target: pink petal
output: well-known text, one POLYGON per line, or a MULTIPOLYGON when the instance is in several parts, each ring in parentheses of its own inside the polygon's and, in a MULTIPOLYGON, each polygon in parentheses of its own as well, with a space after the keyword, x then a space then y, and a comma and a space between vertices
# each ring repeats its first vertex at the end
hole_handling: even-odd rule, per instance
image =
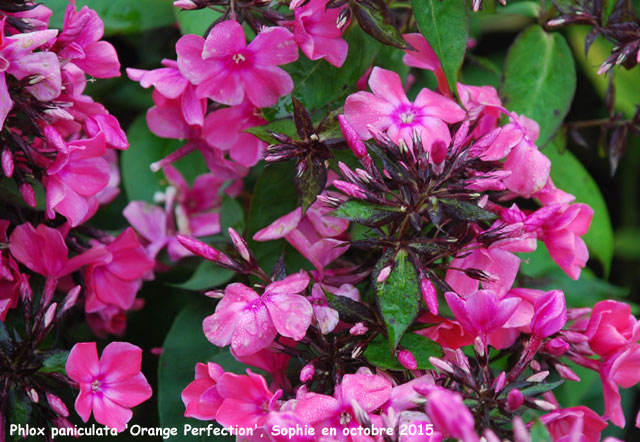
POLYGON ((270 317, 266 307, 262 304, 256 304, 255 307, 243 309, 237 316, 236 323, 231 342, 232 350, 239 356, 249 355, 267 347, 272 343, 276 336, 277 332, 270 317))
POLYGON ((300 295, 284 294, 272 295, 265 299, 265 303, 276 329, 280 335, 291 338, 298 341, 304 337, 309 326, 313 315, 313 310, 311 305, 307 299, 300 295))
POLYGON ((458 122, 465 118, 466 112, 451 99, 425 88, 423 88, 416 98, 414 105, 421 109, 422 114, 427 116, 436 117, 450 124, 458 122))
POLYGON ((268 295, 296 294, 305 290, 309 283, 310 279, 308 274, 303 271, 299 272, 288 276, 282 280, 273 282, 266 287, 264 295, 268 295))
POLYGON ((106 346, 102 353, 100 360, 100 374, 105 383, 110 383, 119 382, 137 375, 140 371, 141 366, 142 354, 141 348, 126 342, 112 342, 106 346))
POLYGON ((99 423, 108 426, 112 428, 116 428, 118 432, 124 431, 128 422, 132 418, 133 414, 131 410, 116 403, 104 395, 101 398, 94 395, 93 406, 94 419, 99 423))
POLYGON ((381 376, 360 374, 348 374, 343 376, 341 385, 342 399, 343 404, 349 404, 352 399, 356 401, 365 411, 372 411, 378 408, 383 404, 391 397, 392 387, 389 381, 381 376))
POLYGON ((369 85, 373 93, 379 98, 397 107, 403 104, 410 104, 403 87, 400 76, 395 72, 384 69, 378 67, 374 67, 369 78, 369 85))
POLYGON ((504 169, 513 172, 504 181, 508 189, 523 197, 528 198, 534 193, 542 189, 549 178, 551 164, 549 159, 541 153, 533 146, 525 142, 521 142, 508 155, 504 164, 504 169))
POLYGON ((105 41, 98 41, 83 48, 85 54, 85 58, 80 60, 73 60, 77 66, 88 74, 97 78, 110 78, 120 76, 120 65, 115 48, 109 43, 105 41))
MULTIPOLYGON (((265 65, 267 66, 256 66, 252 69, 246 69, 241 71, 242 82, 248 97, 252 104, 260 108, 271 106, 277 102, 279 98, 292 92, 294 86, 293 81, 287 72, 282 69, 275 66, 265 65)), ((235 103, 230 104, 239 104, 241 100, 235 103)))
POLYGON ((255 63, 260 66, 266 67, 274 65, 279 65, 291 63, 298 59, 298 47, 291 33, 286 29, 282 27, 268 27, 260 32, 252 42, 248 45, 247 50, 251 52, 254 56, 255 63))
POLYGON ((385 130, 392 124, 392 120, 391 116, 394 111, 394 106, 390 103, 368 92, 357 92, 348 96, 345 103, 344 112, 345 117, 363 139, 370 139, 372 136, 367 128, 370 125, 380 130, 385 130))
POLYGON ((93 404, 93 394, 89 385, 85 388, 81 388, 81 390, 75 401, 74 407, 76 411, 85 424, 89 419, 91 415, 93 404))
POLYGON ((246 43, 244 31, 241 24, 234 20, 228 20, 220 23, 213 27, 210 32, 205 41, 201 55, 203 59, 214 57, 219 58, 229 57, 245 48, 246 43))
POLYGON ((99 363, 97 349, 95 342, 76 343, 70 352, 65 365, 65 370, 68 376, 75 381, 81 383, 83 382, 88 383, 92 382, 99 373, 99 363))
POLYGON ((139 372, 133 376, 118 382, 110 382, 104 386, 104 395, 109 398, 121 406, 129 408, 136 406, 150 398, 152 394, 152 389, 145 377, 142 373, 139 372))
POLYGON ((189 126, 184 120, 181 109, 174 105, 166 107, 161 107, 155 106, 150 108, 146 114, 146 120, 149 128, 152 133, 161 138, 184 139, 188 139, 190 132, 189 126))
POLYGON ((301 208, 297 208, 297 209, 278 219, 268 226, 260 230, 253 236, 253 240, 258 241, 265 241, 283 238, 285 236, 290 232, 297 227, 302 217, 302 212, 301 208))
POLYGON ((199 84, 196 90, 197 97, 207 97, 219 103, 233 106, 242 103, 244 98, 246 85, 243 84, 243 79, 235 72, 228 72, 225 74, 222 73, 216 76, 210 76, 199 84))
POLYGON ((166 237, 166 219, 164 210, 159 207, 143 201, 131 201, 123 211, 123 215, 141 236, 151 242, 162 240, 166 237))

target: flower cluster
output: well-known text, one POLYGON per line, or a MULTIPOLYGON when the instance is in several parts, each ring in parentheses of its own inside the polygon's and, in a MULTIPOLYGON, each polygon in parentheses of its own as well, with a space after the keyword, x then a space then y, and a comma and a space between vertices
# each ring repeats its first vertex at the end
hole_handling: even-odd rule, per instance
MULTIPOLYGON (((0 438, 4 440, 4 411, 9 407, 23 407, 24 418, 33 417, 32 425, 70 427, 65 403, 49 390, 62 384, 77 386, 71 379, 82 384, 78 408, 86 421, 91 407, 90 393, 102 390, 87 381, 87 374, 68 369, 69 378, 62 374, 66 352, 50 348, 50 334, 76 307, 84 305, 87 322, 97 335, 123 334, 125 325, 125 312, 141 304, 135 299, 143 277, 149 276, 154 264, 130 227, 116 236, 84 225, 102 205, 109 203, 118 195, 119 174, 116 151, 128 149, 128 141, 117 119, 85 93, 88 77, 109 78, 120 76, 120 65, 114 46, 103 40, 104 26, 96 12, 85 6, 78 10, 73 2, 68 5, 61 30, 49 29, 50 9, 36 2, 19 1, 0 5, 0 136, 3 192, 0 225, 0 378, 0 406, 3 411, 0 438), (10 334, 4 324, 11 314, 22 317, 24 328, 14 328, 10 334)), ((129 410, 116 422, 111 419, 112 405, 106 399, 102 406, 93 401, 97 421, 120 428, 129 410)), ((69 364, 87 368, 101 380, 106 371, 98 371, 97 361, 70 359, 69 364)), ((146 390, 133 400, 110 397, 122 406, 129 407, 150 397, 150 389, 145 380, 146 390)), ((108 383, 124 381, 127 376, 109 377, 108 383)), ((109 351, 110 358, 118 356, 109 351)))

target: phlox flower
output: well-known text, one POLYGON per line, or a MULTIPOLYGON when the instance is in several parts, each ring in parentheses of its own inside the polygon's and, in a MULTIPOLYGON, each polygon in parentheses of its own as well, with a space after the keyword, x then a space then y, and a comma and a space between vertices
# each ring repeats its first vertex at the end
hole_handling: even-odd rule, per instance
POLYGON ((433 72, 436 78, 439 90, 444 94, 449 94, 449 88, 448 83, 440 62, 437 56, 423 35, 419 33, 402 34, 405 41, 412 46, 414 50, 406 49, 402 60, 405 65, 412 67, 429 70, 433 72))
POLYGON ((456 318, 467 332, 475 336, 484 336, 501 328, 514 313, 520 302, 518 298, 507 298, 499 299, 495 293, 489 290, 479 290, 463 300, 456 294, 452 292, 446 292, 445 297, 448 304, 456 318))
POLYGON ((65 368, 67 375, 80 386, 80 392, 75 402, 76 411, 83 421, 87 422, 92 412, 97 422, 123 432, 132 415, 131 408, 151 398, 152 390, 141 370, 142 350, 137 346, 124 342, 113 342, 106 346, 99 360, 95 341, 75 344, 67 360, 65 368))
POLYGON ((623 346, 631 342, 638 322, 635 317, 631 314, 631 307, 627 304, 612 300, 607 300, 596 303, 593 307, 585 333, 589 343, 590 348, 596 353, 602 356, 606 356, 611 353, 615 352, 623 346))
POLYGON ((241 283, 227 285, 223 299, 217 304, 215 313, 204 320, 203 327, 205 335, 210 342, 221 347, 231 344, 233 352, 239 356, 249 355, 269 346, 278 334, 299 341, 304 337, 311 322, 313 311, 312 306, 306 298, 298 294, 307 288, 309 281, 308 274, 301 272, 267 285, 262 296, 258 295, 255 291, 241 283))
POLYGON ((574 440, 578 440, 586 442, 599 442, 601 439, 601 433, 607 426, 607 422, 592 410, 584 406, 577 406, 554 411, 545 415, 540 418, 547 428, 552 437, 554 442, 570 442, 574 440))
POLYGON ((212 28, 206 40, 196 35, 185 35, 176 43, 176 49, 180 71, 192 84, 197 85, 196 94, 199 98, 207 97, 222 104, 239 105, 246 95, 250 102, 259 108, 273 105, 280 97, 293 91, 293 82, 290 75, 277 66, 295 61, 298 57, 298 50, 292 34, 283 27, 270 27, 260 32, 252 42, 247 45, 243 28, 238 22, 229 20, 221 22, 212 28))
POLYGON ((213 420, 223 400, 217 390, 217 382, 224 373, 224 369, 219 365, 215 363, 210 362, 206 364, 202 363, 197 363, 195 369, 195 380, 190 383, 181 393, 181 398, 186 408, 184 416, 194 418, 201 420, 213 420))
POLYGON ((421 139, 426 149, 430 149, 435 141, 442 141, 447 147, 452 139, 448 124, 459 122, 465 117, 465 112, 451 99, 425 88, 421 90, 414 102, 409 101, 403 88, 400 76, 396 73, 375 66, 369 78, 369 85, 373 93, 365 92, 357 92, 347 97, 344 110, 344 114, 349 123, 353 126, 363 139, 368 139, 372 137, 369 127, 385 132, 394 142, 399 143, 402 139, 407 145, 412 146, 413 132, 417 132, 421 139))

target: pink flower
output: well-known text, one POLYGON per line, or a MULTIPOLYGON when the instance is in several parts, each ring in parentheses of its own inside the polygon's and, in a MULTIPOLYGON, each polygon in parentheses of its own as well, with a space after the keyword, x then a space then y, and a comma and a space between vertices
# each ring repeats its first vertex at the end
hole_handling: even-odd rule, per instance
POLYGON ((55 161, 47 169, 47 176, 44 181, 47 197, 47 217, 51 219, 55 217, 54 210, 66 217, 72 226, 76 226, 85 220, 90 211, 90 204, 89 199, 94 196, 108 185, 110 178, 109 164, 103 157, 106 151, 105 137, 102 131, 92 138, 72 141, 67 144, 53 127, 49 126, 45 130, 50 143, 56 147, 58 151, 55 161))
POLYGON ((446 95, 450 95, 448 83, 440 62, 437 56, 425 38, 420 33, 402 34, 405 41, 411 45, 415 50, 406 50, 402 60, 405 65, 412 67, 429 70, 433 72, 436 78, 440 92, 446 95))
MULTIPOLYGON (((320 434, 322 428, 335 428, 340 436, 339 441, 343 442, 354 441, 363 442, 373 440, 365 436, 343 436, 343 428, 360 428, 360 423, 356 420, 358 409, 361 409, 368 413, 372 412, 379 408, 391 398, 392 387, 389 381, 381 376, 370 374, 348 374, 343 376, 341 384, 336 385, 333 397, 321 394, 312 393, 298 399, 295 408, 295 413, 302 421, 316 427, 316 434, 320 434)), ((377 416, 370 416, 375 426, 381 426, 381 421, 376 425, 377 416)))
MULTIPOLYGON (((22 274, 19 269, 18 265, 9 252, 0 252, 0 321, 4 322, 9 309, 17 307, 19 294, 21 290, 28 290, 28 277, 22 274)), ((0 241, 5 243, 9 242, 6 234, 10 223, 8 220, 0 220, 0 241)))
POLYGON ((287 73, 277 66, 295 61, 298 57, 297 46, 291 33, 282 27, 271 27, 259 33, 251 43, 247 46, 242 26, 237 21, 225 21, 216 25, 210 32, 206 40, 196 35, 185 35, 177 42, 178 65, 183 75, 197 86, 196 93, 199 98, 208 97, 217 102, 229 105, 239 105, 246 95, 251 103, 258 107, 272 106, 280 97, 293 91, 293 81, 287 73))
POLYGON ((320 271, 330 263, 348 250, 349 244, 339 238, 347 231, 349 225, 348 221, 333 217, 328 215, 333 209, 320 200, 316 200, 308 209, 302 217, 302 209, 298 208, 292 212, 278 219, 268 226, 257 232, 252 238, 257 241, 265 241, 277 239, 284 237, 291 244, 320 271))
POLYGON ((106 246, 101 246, 104 253, 103 257, 87 267, 85 272, 86 296, 85 310, 89 313, 96 312, 110 305, 126 310, 131 308, 141 284, 141 279, 144 274, 153 268, 154 260, 148 258, 144 250, 138 241, 134 230, 129 227, 117 238, 111 243, 106 246))
POLYGON ((602 362, 600 369, 600 375, 602 383, 605 408, 604 418, 609 420, 614 424, 622 428, 625 426, 625 418, 621 403, 621 398, 618 387, 626 388, 630 388, 640 382, 640 344, 636 344, 640 336, 640 329, 637 327, 631 343, 620 348, 614 353, 608 355, 602 362))
MULTIPOLYGON (((235 359, 244 364, 256 367, 271 375, 274 384, 286 390, 291 390, 291 383, 287 376, 287 367, 291 357, 281 352, 273 351, 267 348, 249 355, 241 356, 232 353, 235 359)), ((285 338, 281 338, 280 343, 290 341, 291 345, 296 346, 295 341, 285 338)))
POLYGON ((163 96, 168 99, 175 99, 186 96, 186 90, 189 85, 189 81, 179 72, 177 61, 166 59, 162 59, 161 64, 165 67, 152 70, 145 70, 130 68, 126 69, 127 74, 131 80, 139 82, 143 88, 148 88, 152 86, 163 96))
POLYGON ((217 382, 224 373, 224 369, 219 365, 215 363, 210 362, 206 364, 202 363, 197 363, 195 369, 195 380, 190 383, 182 392, 181 396, 186 409, 183 415, 201 420, 213 420, 222 402, 222 398, 217 390, 217 382))
POLYGON ((99 361, 95 342, 87 342, 74 345, 67 360, 65 368, 68 376, 80 385, 80 392, 75 403, 75 409, 84 422, 88 421, 92 411, 97 422, 123 432, 132 415, 131 408, 151 398, 152 390, 144 375, 140 371, 141 367, 142 351, 139 347, 125 342, 113 342, 106 346, 99 361))
POLYGON ((435 341, 445 348, 454 349, 473 344, 475 338, 466 332, 462 326, 458 322, 437 316, 428 312, 421 315, 418 319, 419 322, 431 324, 437 324, 435 325, 415 332, 435 341))
POLYGON ((120 76, 120 64, 114 47, 108 42, 100 41, 104 33, 104 25, 97 13, 86 6, 77 11, 73 2, 68 5, 66 10, 63 30, 56 41, 53 49, 58 52, 60 58, 70 60, 77 66, 89 75, 99 78, 108 78, 120 76))
POLYGON ((402 139, 407 145, 412 146, 412 135, 415 130, 428 150, 434 142, 438 140, 448 146, 451 140, 451 135, 447 123, 455 123, 462 120, 465 116, 465 112, 452 100, 427 89, 422 89, 413 103, 409 101, 403 88, 400 77, 397 73, 380 68, 375 66, 369 79, 369 85, 374 93, 364 92, 357 92, 349 96, 346 101, 344 114, 349 123, 353 126, 363 139, 370 139, 372 135, 368 128, 369 125, 378 130, 385 131, 394 142, 399 143, 402 139))
POLYGON ((225 427, 238 426, 244 428, 263 425, 269 412, 276 408, 276 402, 282 393, 280 390, 275 394, 269 391, 265 379, 247 368, 247 375, 238 375, 231 373, 225 373, 218 378, 216 388, 223 401, 216 414, 216 421, 225 427))
POLYGON ((589 345, 594 352, 602 356, 615 352, 623 346, 629 343, 633 336, 637 321, 631 313, 631 307, 627 304, 611 300, 605 300, 595 304, 591 313, 585 334, 589 340, 589 345))
POLYGON ((446 292, 445 297, 448 304, 456 318, 467 332, 475 336, 483 336, 501 328, 514 313, 520 302, 517 298, 513 298, 499 299, 493 291, 487 290, 479 290, 464 300, 452 292, 446 292))
POLYGON ((554 442, 569 442, 575 440, 580 440, 586 442, 599 442, 602 431, 607 427, 607 423, 596 413, 592 410, 584 406, 577 406, 558 410, 548 414, 544 415, 540 418, 549 431, 554 442))
POLYGON ((441 387, 432 387, 428 386, 428 391, 426 395, 427 404, 426 402, 425 410, 436 430, 449 437, 462 439, 465 442, 478 442, 479 439, 475 431, 475 422, 472 414, 464 404, 461 395, 441 387))
POLYGON ((471 134, 473 137, 478 138, 488 133, 497 127, 498 121, 501 115, 501 103, 496 89, 490 86, 471 86, 457 83, 457 89, 461 102, 472 120, 478 120, 474 129, 471 134))
POLYGON ((565 298, 563 292, 559 290, 552 290, 544 294, 535 300, 533 308, 534 312, 531 322, 531 327, 532 335, 539 339, 543 339, 556 333, 562 329, 567 321, 567 315, 565 298))
POLYGON ((323 58, 332 65, 338 67, 342 66, 347 56, 348 50, 348 43, 341 37, 342 31, 348 24, 344 25, 342 29, 337 27, 337 20, 343 8, 326 9, 327 0, 312 0, 303 6, 295 9, 294 38, 302 51, 310 60, 317 60, 323 58))
POLYGON ((231 344, 233 352, 239 356, 249 355, 269 346, 278 334, 299 341, 304 337, 311 322, 313 312, 310 302, 303 296, 297 295, 308 287, 309 277, 304 271, 267 285, 262 296, 258 295, 255 291, 241 283, 227 285, 223 299, 217 304, 215 313, 204 320, 203 325, 204 332, 208 340, 215 345, 222 347, 231 344))
POLYGON ((203 129, 203 137, 209 145, 223 151, 229 151, 229 155, 233 160, 246 167, 254 166, 262 157, 263 152, 266 147, 266 143, 253 135, 243 131, 249 128, 265 124, 266 120, 261 116, 259 109, 252 105, 246 98, 240 105, 214 111, 207 115, 203 129))

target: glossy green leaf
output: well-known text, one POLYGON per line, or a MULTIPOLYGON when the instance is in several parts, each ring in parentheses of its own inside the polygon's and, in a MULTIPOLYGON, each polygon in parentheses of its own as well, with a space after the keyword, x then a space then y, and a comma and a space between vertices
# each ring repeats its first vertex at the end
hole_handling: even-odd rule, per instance
POLYGON ((377 40, 384 44, 403 49, 407 44, 395 25, 393 16, 387 4, 382 0, 362 0, 354 3, 352 9, 355 17, 362 29, 377 40))
POLYGON ((219 267, 212 262, 205 260, 200 263, 191 277, 187 281, 180 283, 171 285, 175 287, 194 291, 198 291, 215 288, 229 281, 234 276, 234 272, 231 270, 219 267))
POLYGON ((342 67, 338 68, 331 65, 324 60, 310 61, 302 54, 297 62, 282 67, 291 74, 295 85, 294 94, 307 109, 312 112, 323 108, 332 102, 336 102, 355 91, 355 84, 370 66, 381 47, 379 43, 357 26, 351 26, 345 38, 349 45, 348 57, 342 67))
POLYGON ((547 33, 539 25, 532 25, 519 35, 511 47, 507 57, 501 91, 503 103, 509 110, 526 116, 538 122, 540 126, 540 135, 537 142, 538 146, 545 146, 562 122, 570 107, 576 87, 576 77, 573 56, 569 47, 563 36, 558 33, 547 33))
POLYGON ((377 278, 383 267, 387 265, 389 259, 386 255, 381 258, 373 272, 372 277, 375 284, 375 291, 378 305, 387 330, 390 345, 392 350, 396 348, 407 328, 411 325, 418 315, 421 297, 415 268, 410 261, 406 251, 400 250, 395 256, 391 273, 383 282, 377 282, 377 278))
POLYGON ((370 227, 378 227, 385 224, 390 221, 403 215, 400 209, 392 207, 379 205, 365 201, 352 199, 345 202, 332 212, 332 216, 344 219, 370 227))
MULTIPOLYGON (((163 344, 163 352, 160 358, 158 369, 158 408, 160 425, 164 427, 175 427, 179 429, 178 435, 169 439, 174 442, 209 441, 214 437, 204 435, 197 437, 189 435, 184 436, 182 431, 186 423, 194 427, 205 427, 211 423, 184 417, 185 407, 181 399, 181 392, 188 384, 194 380, 194 373, 196 362, 214 362, 220 364, 225 370, 244 375, 245 366, 234 359, 228 348, 219 348, 208 342, 205 337, 202 330, 202 321, 208 315, 213 313, 213 303, 199 297, 195 299, 178 314, 163 344)), ((234 437, 215 436, 215 441, 235 441, 234 437)))
POLYGON ((527 388, 521 389, 521 393, 525 396, 537 396, 546 392, 554 390, 566 382, 562 379, 556 382, 542 383, 538 383, 527 388))
POLYGON ((45 354, 43 359, 42 366, 39 371, 45 373, 51 373, 55 372, 60 373, 65 373, 65 366, 69 353, 68 351, 58 350, 51 350, 45 354))
POLYGON ((455 220, 472 222, 485 221, 492 221, 496 219, 496 215, 480 207, 475 203, 471 201, 467 201, 452 199, 442 199, 437 201, 442 206, 445 213, 451 218, 455 220))
POLYGON ((552 438, 544 424, 537 418, 536 419, 531 427, 530 432, 531 442, 552 442, 552 438))
POLYGON ((288 136, 293 139, 297 138, 295 125, 292 119, 279 119, 260 126, 255 126, 244 131, 252 134, 266 142, 272 144, 278 142, 272 137, 271 133, 283 134, 288 136))
MULTIPOLYGON (((24 390, 19 389, 17 382, 16 384, 11 384, 8 390, 8 405, 7 409, 8 413, 9 423, 24 426, 28 424, 31 416, 32 410, 31 401, 24 390)), ((15 441, 23 439, 18 433, 14 431, 12 439, 15 441)), ((3 416, 5 411, 3 410, 3 416)))
POLYGON ((607 205, 598 186, 587 170, 573 154, 564 148, 564 137, 560 135, 542 151, 551 161, 551 177, 557 187, 575 196, 575 202, 588 204, 594 211, 593 219, 589 230, 583 238, 587 245, 592 256, 600 261, 607 276, 610 269, 613 256, 614 242, 613 231, 607 205))
MULTIPOLYGON (((140 200, 152 202, 155 192, 164 190, 168 183, 162 172, 152 172, 148 166, 155 161, 159 160, 177 149, 184 144, 184 141, 160 138, 151 133, 147 127, 144 114, 135 120, 127 131, 127 136, 130 144, 129 149, 121 155, 121 169, 123 185, 129 201, 140 200)), ((188 181, 192 182, 197 175, 207 172, 208 170, 199 152, 194 152, 173 163, 183 174, 188 181)))
POLYGON ((315 160, 311 158, 306 158, 305 163, 306 167, 302 175, 296 176, 295 181, 296 186, 300 199, 303 213, 315 202, 318 195, 324 190, 327 180, 327 168, 322 160, 315 160))
POLYGON ((452 91, 456 91, 457 78, 464 59, 469 35, 469 7, 466 0, 412 0, 413 10, 420 30, 427 40, 440 60, 443 69, 452 91))
POLYGON ((192 34, 203 36, 208 29, 223 13, 207 8, 196 10, 181 10, 176 8, 175 12, 180 30, 183 35, 192 34))
MULTIPOLYGON (((139 32, 162 26, 169 26, 175 23, 175 19, 172 2, 167 0, 76 0, 77 10, 86 5, 96 11, 105 24, 105 35, 139 32)), ((53 11, 50 23, 50 27, 61 29, 63 25, 65 10, 70 1, 66 0, 47 0, 45 5, 53 11)))
MULTIPOLYGON (((429 361, 429 357, 440 357, 444 355, 441 346, 434 341, 418 334, 412 333, 406 333, 400 341, 400 346, 404 349, 409 350, 413 355, 417 363, 418 369, 423 370, 434 368, 429 361)), ((398 361, 396 357, 389 351, 389 342, 384 335, 379 334, 369 343, 364 353, 364 357, 372 364, 380 368, 399 371, 406 370, 398 361)))
POLYGON ((353 300, 345 296, 334 295, 329 292, 325 291, 328 305, 337 311, 341 320, 351 323, 354 323, 366 321, 373 322, 373 317, 367 305, 353 300))

